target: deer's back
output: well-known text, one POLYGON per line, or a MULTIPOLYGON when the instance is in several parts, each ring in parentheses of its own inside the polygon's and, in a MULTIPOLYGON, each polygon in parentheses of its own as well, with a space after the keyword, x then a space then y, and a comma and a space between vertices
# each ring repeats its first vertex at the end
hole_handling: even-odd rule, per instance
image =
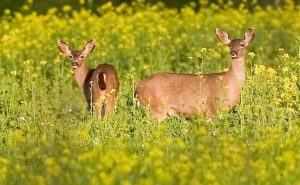
POLYGON ((97 81, 98 76, 101 72, 105 74, 106 78, 106 84, 105 82, 106 88, 105 90, 107 93, 114 89, 116 90, 116 94, 119 90, 119 82, 115 68, 112 65, 108 64, 101 64, 97 66, 97 67, 94 71, 92 77, 93 81, 97 81))
POLYGON ((92 69, 90 70, 85 81, 84 88, 84 92, 87 102, 90 103, 92 98, 92 102, 96 102, 99 98, 99 97, 109 93, 113 96, 110 97, 115 97, 117 94, 119 90, 119 83, 116 71, 112 65, 106 64, 101 64, 96 67, 98 68, 92 69), (99 85, 99 77, 100 73, 104 73, 105 75, 105 88, 101 89, 99 85), (110 93, 113 92, 113 88, 115 91, 114 93, 110 93))

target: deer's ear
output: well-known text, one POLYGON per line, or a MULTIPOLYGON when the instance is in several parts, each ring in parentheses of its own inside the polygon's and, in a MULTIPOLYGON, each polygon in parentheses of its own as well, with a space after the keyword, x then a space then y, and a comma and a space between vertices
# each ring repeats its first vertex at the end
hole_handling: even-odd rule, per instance
POLYGON ((70 55, 71 54, 71 50, 68 44, 60 40, 58 40, 58 46, 61 52, 62 53, 66 55, 70 55))
POLYGON ((221 42, 225 44, 229 44, 231 41, 231 39, 230 39, 228 34, 224 31, 218 28, 216 28, 216 33, 217 37, 221 42))
POLYGON ((255 32, 253 28, 248 28, 246 32, 245 33, 244 39, 246 43, 250 43, 253 39, 255 35, 255 32))
POLYGON ((96 41, 97 40, 93 39, 88 42, 86 44, 84 48, 83 54, 86 55, 92 52, 93 52, 93 51, 95 47, 96 41))

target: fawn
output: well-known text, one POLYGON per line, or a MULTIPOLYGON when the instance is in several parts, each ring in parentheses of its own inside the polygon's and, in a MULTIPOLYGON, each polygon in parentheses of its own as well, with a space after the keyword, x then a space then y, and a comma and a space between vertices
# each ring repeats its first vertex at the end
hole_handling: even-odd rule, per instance
POLYGON ((239 99, 240 97, 242 87, 245 80, 245 68, 244 59, 247 46, 253 39, 255 35, 254 29, 250 28, 246 31, 243 39, 230 39, 227 33, 218 28, 216 30, 216 35, 221 42, 229 46, 231 58, 231 66, 227 72, 200 75, 192 74, 160 73, 155 74, 137 83, 135 92, 136 96, 142 105, 149 106, 151 115, 159 122, 166 118, 169 115, 180 115, 189 117, 198 113, 203 113, 212 117, 216 116, 218 110, 222 109, 229 110, 233 108, 239 99))
POLYGON ((96 69, 90 69, 87 65, 85 59, 89 53, 93 52, 96 43, 95 39, 94 39, 86 43, 83 50, 71 50, 68 44, 60 40, 58 42, 58 46, 62 54, 66 55, 70 58, 76 81, 79 87, 83 88, 83 91, 90 110, 95 111, 95 114, 101 118, 114 112, 116 104, 116 98, 119 88, 119 83, 118 79, 117 74, 113 66, 108 64, 102 64, 98 65, 96 69))

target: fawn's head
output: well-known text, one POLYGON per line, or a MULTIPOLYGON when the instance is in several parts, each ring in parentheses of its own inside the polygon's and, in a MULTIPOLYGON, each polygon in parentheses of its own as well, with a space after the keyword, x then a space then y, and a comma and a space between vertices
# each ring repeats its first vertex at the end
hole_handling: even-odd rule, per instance
POLYGON ((87 42, 83 50, 71 50, 71 49, 68 44, 60 40, 58 42, 58 46, 61 52, 62 53, 70 58, 73 70, 74 69, 76 69, 81 66, 82 63, 85 57, 94 50, 96 41, 95 40, 95 39, 90 40, 92 41, 87 42))
POLYGON ((255 35, 254 29, 252 28, 248 28, 247 31, 246 31, 243 39, 235 39, 231 40, 228 34, 224 31, 218 28, 216 30, 216 34, 219 40, 223 43, 229 46, 230 50, 230 54, 232 59, 236 59, 244 57, 248 44, 252 41, 255 35))

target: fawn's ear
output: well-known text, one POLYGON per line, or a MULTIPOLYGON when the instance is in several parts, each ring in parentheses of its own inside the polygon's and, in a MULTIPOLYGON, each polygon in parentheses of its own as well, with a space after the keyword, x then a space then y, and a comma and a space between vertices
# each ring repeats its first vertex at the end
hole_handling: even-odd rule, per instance
POLYGON ((248 28, 246 32, 245 33, 244 39, 246 43, 250 43, 253 39, 255 35, 255 32, 253 28, 248 28))
POLYGON ((106 88, 106 74, 102 72, 101 71, 98 75, 98 83, 101 90, 105 90, 106 88))
POLYGON ((225 44, 229 44, 231 41, 231 39, 230 39, 228 34, 224 31, 218 28, 216 28, 216 33, 217 37, 221 42, 225 44))
POLYGON ((60 40, 58 40, 58 46, 61 52, 62 53, 66 55, 70 55, 71 54, 71 50, 68 44, 60 40))
POLYGON ((93 51, 95 47, 96 41, 97 40, 93 39, 88 42, 86 44, 83 51, 83 54, 86 55, 92 52, 93 52, 93 51))

